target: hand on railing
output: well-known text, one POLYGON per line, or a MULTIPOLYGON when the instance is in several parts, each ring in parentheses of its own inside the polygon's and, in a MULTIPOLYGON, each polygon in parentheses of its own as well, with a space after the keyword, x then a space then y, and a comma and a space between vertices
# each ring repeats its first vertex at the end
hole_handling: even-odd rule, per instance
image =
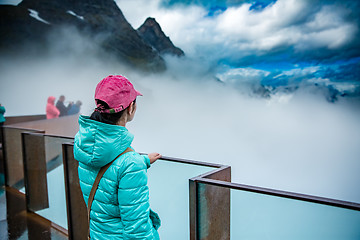
POLYGON ((150 164, 152 164, 157 160, 162 157, 162 155, 158 153, 149 153, 148 156, 150 160, 150 164))

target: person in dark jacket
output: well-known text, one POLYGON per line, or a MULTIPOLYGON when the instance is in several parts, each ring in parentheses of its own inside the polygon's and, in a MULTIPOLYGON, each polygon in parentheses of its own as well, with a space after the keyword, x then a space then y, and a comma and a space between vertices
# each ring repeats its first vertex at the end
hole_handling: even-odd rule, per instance
POLYGON ((67 107, 64 104, 65 100, 65 96, 63 95, 62 94, 59 98, 59 99, 56 104, 56 108, 60 111, 60 113, 59 117, 66 116, 68 115, 68 112, 72 105, 72 102, 69 103, 67 107))

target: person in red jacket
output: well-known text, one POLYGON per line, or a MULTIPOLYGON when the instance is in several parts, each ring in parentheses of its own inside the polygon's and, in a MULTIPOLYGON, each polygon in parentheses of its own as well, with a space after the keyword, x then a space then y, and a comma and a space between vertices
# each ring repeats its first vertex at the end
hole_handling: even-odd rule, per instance
POLYGON ((51 96, 49 97, 48 97, 46 109, 46 118, 49 119, 58 118, 60 113, 60 112, 56 107, 54 104, 55 104, 55 97, 51 96))

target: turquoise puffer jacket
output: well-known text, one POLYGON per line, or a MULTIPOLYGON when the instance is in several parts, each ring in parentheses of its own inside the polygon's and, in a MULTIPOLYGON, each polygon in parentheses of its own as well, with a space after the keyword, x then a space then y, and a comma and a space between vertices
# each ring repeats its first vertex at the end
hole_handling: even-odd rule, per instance
POLYGON ((5 108, 4 106, 0 106, 0 123, 2 123, 6 121, 5 116, 4 118, 5 108))
MULTIPOLYGON (((150 166, 150 159, 146 156, 140 155, 135 152, 128 152, 117 158, 104 174, 99 184, 92 204, 90 216, 90 239, 160 239, 157 230, 160 225, 160 220, 155 212, 151 211, 149 203, 149 192, 147 184, 147 170, 150 166)), ((79 116, 79 122, 80 128, 75 137, 74 146, 74 157, 79 163, 78 174, 79 172, 80 185, 86 205, 87 203, 89 194, 95 179, 100 168, 110 162, 132 144, 133 136, 125 127, 107 124, 95 121, 86 116, 79 116)))

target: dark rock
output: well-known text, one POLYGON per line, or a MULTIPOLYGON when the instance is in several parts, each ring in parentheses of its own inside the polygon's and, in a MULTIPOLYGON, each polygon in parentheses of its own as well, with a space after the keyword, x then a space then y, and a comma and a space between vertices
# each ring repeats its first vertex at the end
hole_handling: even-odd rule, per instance
POLYGON ((179 56, 184 56, 184 52, 179 48, 175 47, 173 43, 171 42, 170 38, 165 35, 160 26, 156 21, 154 18, 147 18, 143 25, 139 27, 137 31, 138 31, 139 35, 150 45, 156 49, 160 54, 169 54, 179 56))
POLYGON ((64 26, 76 27, 81 33, 89 37, 102 47, 106 51, 116 56, 121 60, 145 70, 158 71, 162 71, 166 69, 165 62, 158 51, 144 41, 140 35, 131 26, 127 21, 121 11, 113 0, 24 0, 17 6, 0 5, 0 48, 5 49, 10 45, 22 45, 26 42, 36 43, 41 46, 46 42, 47 32, 59 30, 64 26), (29 15, 30 9, 35 10, 40 18, 46 21, 47 23, 42 22, 34 18, 29 15))
POLYGON ((25 8, 7 5, 0 5, 0 49, 15 49, 17 46, 25 44, 27 42, 33 42, 44 43, 45 39, 45 34, 49 31, 50 27, 49 25, 37 20, 29 15, 30 11, 25 8))

